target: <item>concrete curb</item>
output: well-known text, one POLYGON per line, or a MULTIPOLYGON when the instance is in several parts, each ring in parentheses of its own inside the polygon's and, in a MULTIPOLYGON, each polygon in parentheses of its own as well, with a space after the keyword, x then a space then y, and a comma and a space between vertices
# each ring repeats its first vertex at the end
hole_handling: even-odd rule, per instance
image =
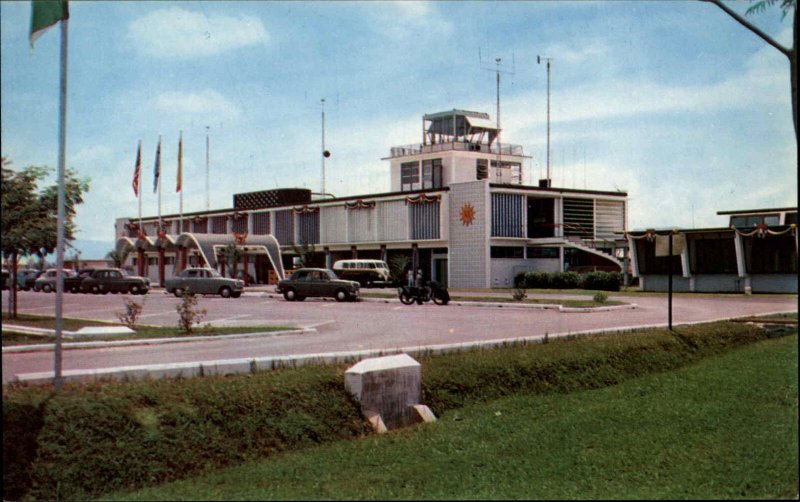
MULTIPOLYGON (((68 342, 62 344, 62 349, 96 348, 113 347, 136 345, 153 345, 171 343, 175 343, 229 339, 270 336, 302 334, 317 331, 313 328, 307 328, 293 330, 273 331, 211 336, 198 336, 175 338, 160 338, 125 340, 105 341, 68 342)), ((2 347, 2 353, 13 353, 43 351, 50 351, 54 350, 53 344, 35 344, 31 345, 25 345, 2 347)))
MULTIPOLYGON (((458 301, 450 301, 448 306, 474 306, 504 308, 524 308, 558 310, 563 313, 575 313, 598 312, 639 308, 637 304, 630 304, 600 307, 568 307, 558 304, 535 304, 520 302, 492 302, 480 301, 460 300, 458 301)), ((365 297, 360 297, 360 301, 365 301, 383 303, 400 303, 399 298, 365 297)), ((275 293, 262 292, 264 293, 256 293, 244 294, 247 296, 253 296, 265 298, 282 298, 282 296, 275 293)), ((323 298, 319 299, 323 301, 330 301, 333 299, 323 298)))
MULTIPOLYGON (((588 330, 492 340, 423 346, 402 347, 391 349, 380 349, 266 357, 233 359, 210 361, 147 365, 94 369, 78 369, 61 371, 65 382, 82 382, 104 380, 132 380, 254 373, 260 371, 315 365, 350 364, 365 358, 404 353, 416 357, 507 346, 542 343, 551 338, 566 338, 604 334, 619 334, 644 329, 667 327, 667 323, 658 323, 620 328, 588 330)), ((20 373, 11 381, 33 384, 51 384, 53 379, 53 372, 20 373)), ((689 326, 733 319, 736 317, 727 317, 717 319, 683 323, 674 326, 689 326)), ((793 310, 766 313, 761 315, 770 315, 794 312, 793 310)))

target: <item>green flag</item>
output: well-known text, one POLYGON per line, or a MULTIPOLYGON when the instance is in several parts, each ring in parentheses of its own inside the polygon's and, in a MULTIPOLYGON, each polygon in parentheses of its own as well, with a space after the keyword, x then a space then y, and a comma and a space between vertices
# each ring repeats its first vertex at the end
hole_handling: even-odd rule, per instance
POLYGON ((68 5, 68 0, 32 0, 32 16, 30 38, 31 47, 34 42, 49 28, 61 20, 65 20, 69 18, 68 5))

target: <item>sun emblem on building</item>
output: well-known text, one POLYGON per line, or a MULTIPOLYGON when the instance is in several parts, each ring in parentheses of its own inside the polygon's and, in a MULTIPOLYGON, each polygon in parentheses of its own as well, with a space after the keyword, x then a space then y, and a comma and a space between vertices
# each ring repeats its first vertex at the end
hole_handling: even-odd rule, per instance
POLYGON ((460 211, 460 220, 464 226, 468 226, 472 224, 474 220, 475 216, 475 208, 469 203, 465 203, 462 207, 460 211))

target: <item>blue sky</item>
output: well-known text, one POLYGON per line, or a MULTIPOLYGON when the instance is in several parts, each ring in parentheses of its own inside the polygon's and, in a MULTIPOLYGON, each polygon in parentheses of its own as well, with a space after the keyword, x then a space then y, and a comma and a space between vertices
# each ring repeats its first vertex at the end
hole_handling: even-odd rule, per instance
MULTIPOLYGON (((726 222, 716 211, 797 205, 797 153, 792 124, 788 60, 711 4, 697 1, 631 2, 465 2, 230 2, 84 2, 72 1, 70 23, 67 164, 91 180, 91 190, 78 212, 79 239, 114 243, 113 219, 138 214, 131 182, 138 140, 143 141, 144 214, 157 213, 157 197, 151 190, 157 137, 162 136, 162 213, 178 213, 178 197, 174 190, 179 130, 184 136, 184 211, 205 210, 205 126, 210 126, 211 208, 231 208, 234 193, 282 187, 321 188, 321 98, 326 98, 327 189, 338 196, 389 191, 389 147, 421 142, 421 115, 455 108, 484 111, 495 117, 495 74, 480 67, 479 51, 488 62, 499 56, 510 73, 501 76, 501 114, 503 141, 521 145, 533 157, 526 167, 526 183, 535 184, 546 167, 546 71, 536 55, 552 57, 551 134, 553 185, 629 192, 629 229, 724 226, 726 222)), ((17 165, 57 165, 58 28, 46 33, 29 48, 30 1, 0 1, 2 60, 2 153, 17 165)), ((791 44, 792 15, 783 20, 777 7, 749 19, 787 46, 791 44)), ((730 2, 741 13, 751 4, 730 2)))

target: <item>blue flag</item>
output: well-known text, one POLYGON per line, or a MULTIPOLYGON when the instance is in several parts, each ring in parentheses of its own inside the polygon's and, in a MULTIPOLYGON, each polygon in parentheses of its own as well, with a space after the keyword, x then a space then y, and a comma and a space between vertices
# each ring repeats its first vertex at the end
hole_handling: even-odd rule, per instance
POLYGON ((159 142, 157 148, 155 163, 154 172, 154 179, 153 192, 156 193, 158 188, 160 171, 160 155, 161 157, 160 151, 161 141, 159 137, 159 142))

